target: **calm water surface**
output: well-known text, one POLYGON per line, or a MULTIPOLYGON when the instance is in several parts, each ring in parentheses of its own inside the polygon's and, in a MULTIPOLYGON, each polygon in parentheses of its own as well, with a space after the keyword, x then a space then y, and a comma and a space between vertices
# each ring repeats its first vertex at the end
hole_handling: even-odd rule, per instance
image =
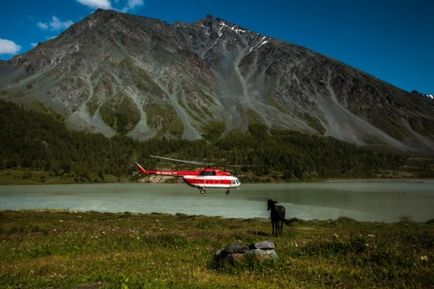
POLYGON ((184 184, 76 184, 66 185, 0 186, 0 210, 17 209, 65 209, 86 211, 91 210, 98 211, 121 212, 127 211, 145 213, 158 212, 174 214, 181 213, 192 215, 201 215, 243 218, 267 218, 266 199, 271 198, 279 201, 287 210, 287 217, 295 217, 303 219, 333 219, 344 216, 358 220, 391 222, 399 220, 403 216, 410 216, 416 221, 424 221, 434 218, 434 181, 338 181, 336 182, 269 184, 243 184, 239 190, 232 190, 230 196, 226 196, 223 190, 216 189, 207 191, 206 195, 200 195, 199 191, 184 184))

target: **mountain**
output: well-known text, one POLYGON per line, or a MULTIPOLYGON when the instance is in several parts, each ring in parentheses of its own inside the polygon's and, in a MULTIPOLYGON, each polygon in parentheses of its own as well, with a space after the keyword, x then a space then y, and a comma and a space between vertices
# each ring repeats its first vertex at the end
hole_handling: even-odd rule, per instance
POLYGON ((58 37, 38 45, 27 53, 0 64, 0 97, 32 109, 53 111, 65 117, 66 124, 73 129, 85 129, 109 136, 120 134, 143 140, 155 137, 197 139, 211 135, 218 137, 235 129, 245 130, 250 125, 264 125, 270 128, 294 130, 310 134, 335 137, 340 140, 362 145, 380 145, 407 151, 434 152, 434 101, 417 93, 408 93, 354 68, 305 48, 267 37, 213 16, 208 16, 198 22, 169 24, 163 21, 100 9, 72 26, 58 37))

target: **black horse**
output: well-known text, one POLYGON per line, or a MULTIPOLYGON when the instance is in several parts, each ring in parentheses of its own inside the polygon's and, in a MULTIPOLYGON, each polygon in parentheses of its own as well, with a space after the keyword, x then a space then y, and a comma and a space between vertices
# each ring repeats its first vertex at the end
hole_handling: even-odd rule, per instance
POLYGON ((285 218, 285 211, 286 211, 285 207, 278 205, 275 204, 279 202, 277 202, 270 199, 268 199, 267 204, 267 210, 271 210, 270 217, 271 215, 272 229, 272 235, 277 236, 278 234, 282 234, 283 228, 283 223, 287 224, 285 225, 290 225, 289 220, 288 222, 285 218))

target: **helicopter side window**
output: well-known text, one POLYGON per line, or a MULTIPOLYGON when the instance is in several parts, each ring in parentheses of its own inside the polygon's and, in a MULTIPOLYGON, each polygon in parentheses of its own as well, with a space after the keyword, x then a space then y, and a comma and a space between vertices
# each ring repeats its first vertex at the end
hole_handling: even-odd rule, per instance
POLYGON ((200 174, 203 176, 214 176, 216 175, 215 171, 204 171, 200 174))

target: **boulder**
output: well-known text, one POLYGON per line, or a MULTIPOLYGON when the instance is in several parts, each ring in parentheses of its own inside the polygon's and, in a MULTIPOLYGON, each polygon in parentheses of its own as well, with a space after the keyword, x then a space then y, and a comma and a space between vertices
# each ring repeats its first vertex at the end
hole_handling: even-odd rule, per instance
POLYGON ((253 249, 268 250, 274 250, 275 248, 275 246, 273 242, 271 241, 263 241, 256 243, 253 245, 253 249))
POLYGON ((224 250, 227 254, 241 253, 242 254, 246 253, 249 249, 249 246, 247 246, 242 243, 233 243, 235 244, 230 244, 225 247, 224 250))
POLYGON ((275 246, 273 242, 269 241, 262 241, 248 246, 240 242, 227 245, 222 250, 217 250, 214 256, 214 262, 217 267, 236 266, 248 265, 252 265, 256 263, 261 263, 265 261, 271 261, 278 258, 278 256, 275 250, 275 246))

